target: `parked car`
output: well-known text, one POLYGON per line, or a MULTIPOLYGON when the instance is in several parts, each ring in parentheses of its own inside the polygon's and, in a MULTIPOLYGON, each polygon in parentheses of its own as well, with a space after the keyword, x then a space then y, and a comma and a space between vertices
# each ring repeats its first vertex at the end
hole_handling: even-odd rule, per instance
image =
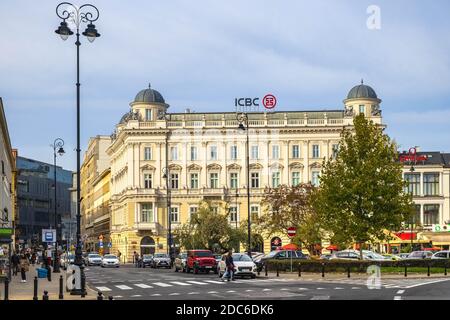
POLYGON ((432 259, 450 259, 450 251, 448 250, 442 250, 444 251, 439 251, 433 254, 431 258, 432 259))
POLYGON ((415 252, 411 252, 406 259, 431 259, 431 258, 433 254, 431 251, 413 251, 415 252))
POLYGON ((192 270, 196 275, 199 271, 203 271, 209 273, 212 269, 215 273, 217 272, 216 263, 214 256, 210 250, 189 250, 187 254, 186 271, 188 274, 192 270))
POLYGON ((406 259, 408 257, 410 253, 400 253, 396 255, 402 259, 406 259))
POLYGON ((142 257, 141 261, 141 265, 144 269, 147 266, 151 267, 151 266, 153 262, 153 255, 149 254, 144 254, 142 257))
POLYGON ((175 267, 175 272, 177 272, 181 270, 182 272, 186 272, 186 265, 187 257, 187 253, 180 253, 180 254, 176 256, 174 263, 175 267))
MULTIPOLYGON (((335 259, 344 260, 361 260, 361 256, 359 251, 357 250, 350 249, 348 250, 344 250, 333 253, 331 257, 330 256, 330 260, 337 260, 335 259)), ((385 261, 386 259, 381 255, 377 253, 368 250, 364 250, 362 251, 363 255, 363 260, 381 261, 385 261)))
POLYGON ((98 265, 99 267, 102 263, 102 257, 98 254, 91 254, 93 253, 89 254, 88 255, 86 259, 86 265, 89 266, 98 265))
POLYGON ((114 255, 108 254, 103 256, 101 264, 101 267, 114 267, 119 268, 120 265, 118 257, 114 255))
POLYGON ((386 259, 384 260, 391 260, 395 261, 402 260, 404 259, 399 256, 400 255, 389 254, 385 254, 381 255, 386 259))
POLYGON ((220 254, 213 254, 216 261, 216 267, 222 259, 222 255, 220 254))
POLYGON ((163 267, 170 269, 171 267, 171 260, 169 255, 167 254, 161 253, 157 253, 153 255, 152 265, 150 265, 154 268, 158 268, 163 267))
POLYGON ((259 253, 257 252, 253 253, 252 251, 252 255, 251 257, 253 261, 259 261, 264 255, 264 253, 259 253))
POLYGON ((320 257, 321 260, 330 260, 330 259, 332 255, 333 254, 322 254, 320 257))
POLYGON ((74 264, 75 259, 75 255, 73 254, 67 253, 63 253, 60 257, 60 264, 63 269, 63 270, 67 270, 68 266, 72 264, 74 264))
POLYGON ((260 271, 262 270, 266 262, 267 261, 272 259, 281 260, 290 260, 291 258, 294 260, 306 260, 309 258, 301 251, 297 250, 275 250, 277 251, 272 251, 266 255, 262 257, 259 261, 254 261, 257 266, 257 270, 260 271))
MULTIPOLYGON (((256 264, 253 261, 247 254, 243 253, 233 253, 232 256, 235 267, 234 277, 249 277, 253 279, 256 278, 257 268, 256 264)), ((219 275, 219 277, 222 277, 226 270, 226 265, 225 261, 226 259, 226 255, 223 255, 222 258, 217 267, 217 272, 219 275)))

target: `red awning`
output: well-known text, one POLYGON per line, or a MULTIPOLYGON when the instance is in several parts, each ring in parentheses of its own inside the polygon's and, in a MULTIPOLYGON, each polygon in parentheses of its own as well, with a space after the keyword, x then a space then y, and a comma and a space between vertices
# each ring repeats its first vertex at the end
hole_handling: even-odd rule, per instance
POLYGON ((425 248, 422 250, 427 251, 439 251, 443 249, 439 247, 433 247, 431 248, 425 248))
POLYGON ((399 232, 394 234, 399 237, 402 240, 411 240, 411 236, 412 234, 412 239, 415 240, 417 239, 417 232, 412 232, 414 233, 408 232, 399 232))
POLYGON ((282 249, 287 250, 297 250, 299 249, 297 245, 292 243, 285 245, 282 247, 282 249))
POLYGON ((338 247, 335 245, 331 245, 327 247, 326 246, 326 250, 338 250, 338 247))

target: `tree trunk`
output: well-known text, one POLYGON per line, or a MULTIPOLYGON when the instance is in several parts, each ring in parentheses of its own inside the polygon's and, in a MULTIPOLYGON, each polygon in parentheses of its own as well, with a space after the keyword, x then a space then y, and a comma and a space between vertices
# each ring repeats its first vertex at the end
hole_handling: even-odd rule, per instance
POLYGON ((359 247, 360 255, 360 259, 363 260, 363 248, 362 247, 363 243, 361 242, 359 242, 359 247))

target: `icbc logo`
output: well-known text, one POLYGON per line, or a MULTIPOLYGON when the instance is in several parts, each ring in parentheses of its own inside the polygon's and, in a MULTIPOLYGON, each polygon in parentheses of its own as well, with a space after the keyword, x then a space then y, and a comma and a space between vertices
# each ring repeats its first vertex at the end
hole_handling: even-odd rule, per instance
MULTIPOLYGON (((244 111, 244 110, 249 111, 258 111, 260 103, 259 100, 261 99, 257 97, 255 98, 235 98, 235 106, 237 110, 244 111)), ((276 97, 272 94, 268 94, 263 97, 262 102, 263 106, 267 109, 272 109, 276 107, 277 101, 276 97)))

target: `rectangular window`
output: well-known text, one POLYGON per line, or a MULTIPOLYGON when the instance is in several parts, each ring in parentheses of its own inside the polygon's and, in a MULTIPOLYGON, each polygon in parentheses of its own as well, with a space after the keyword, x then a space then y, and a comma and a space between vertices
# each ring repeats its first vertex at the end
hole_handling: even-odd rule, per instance
POLYGON ((272 186, 273 188, 277 188, 280 184, 280 172, 273 172, 272 175, 272 186))
POLYGON ((144 160, 151 160, 152 158, 152 151, 151 147, 145 147, 144 150, 144 160))
POLYGON ((320 156, 320 152, 319 145, 313 145, 312 148, 312 157, 315 158, 319 158, 320 156))
POLYGON ((178 160, 178 148, 176 147, 172 147, 170 148, 171 160, 178 160))
POLYGON ((147 121, 151 121, 152 119, 152 110, 150 109, 145 109, 145 120, 147 121))
POLYGON ((233 189, 237 189, 238 187, 238 174, 239 173, 234 172, 230 173, 230 187, 233 189))
POLYGON ((253 207, 252 205, 250 209, 251 215, 251 221, 256 221, 259 217, 259 206, 257 206, 253 205, 253 207))
POLYGON ((237 147, 236 145, 232 145, 230 148, 230 156, 231 160, 236 160, 237 158, 237 147))
POLYGON ((299 185, 300 183, 300 172, 292 172, 292 185, 295 186, 299 185))
POLYGON ((320 174, 321 173, 317 171, 313 171, 312 174, 312 178, 311 183, 316 187, 318 187, 320 183, 319 178, 320 174))
POLYGON ((258 146, 252 146, 251 149, 251 158, 254 159, 258 159, 259 157, 259 150, 258 146))
POLYGON ((192 161, 197 160, 197 147, 195 146, 191 146, 190 149, 190 158, 192 161))
POLYGON ((171 207, 170 210, 171 212, 170 217, 170 221, 173 222, 179 222, 179 212, 178 207, 171 207))
POLYGON ((404 177, 405 181, 409 184, 408 185, 405 189, 405 192, 407 192, 413 195, 414 196, 419 196, 420 194, 420 174, 405 174, 404 177))
POLYGON ((141 222, 146 223, 154 222, 153 221, 153 204, 151 203, 143 203, 145 204, 141 204, 141 222))
POLYGON ((192 217, 192 215, 198 212, 198 207, 196 206, 191 206, 189 210, 190 220, 192 217))
POLYGON ((152 187, 152 174, 144 174, 144 188, 147 189, 151 189, 152 187))
POLYGON ((339 151, 339 144, 333 144, 332 147, 332 158, 335 159, 336 159, 339 151))
POLYGON ((359 113, 361 114, 365 114, 365 106, 363 105, 359 105, 359 113))
POLYGON ((191 173, 190 176, 190 188, 194 189, 198 189, 198 173, 191 173))
POLYGON ((234 207, 230 207, 229 211, 230 215, 230 222, 234 223, 238 222, 238 214, 237 207, 233 206, 234 207))
POLYGON ((409 218, 407 223, 410 225, 412 225, 410 224, 416 225, 421 223, 421 205, 414 205, 414 212, 413 216, 410 219, 409 218))
POLYGON ((278 159, 280 158, 279 151, 279 146, 277 145, 273 145, 272 148, 272 159, 278 159))
POLYGON ((210 188, 218 188, 218 173, 210 173, 210 188))
POLYGON ((212 213, 217 214, 219 213, 219 208, 216 206, 212 206, 211 209, 212 213))
POLYGON ((170 174, 170 188, 173 189, 178 189, 178 173, 172 173, 174 174, 170 174))
POLYGON ((438 204, 426 204, 428 205, 424 205, 424 224, 425 226, 429 226, 433 224, 439 224, 439 211, 440 205, 438 204))
POLYGON ((435 196, 439 195, 439 173, 425 173, 424 176, 424 195, 427 196, 435 196))
POLYGON ((300 150, 299 145, 293 145, 292 148, 292 158, 300 158, 300 150))
POLYGON ((258 172, 255 172, 251 173, 251 188, 259 188, 259 174, 258 172))
POLYGON ((210 149, 210 160, 217 160, 218 156, 217 151, 217 146, 211 146, 210 149))

